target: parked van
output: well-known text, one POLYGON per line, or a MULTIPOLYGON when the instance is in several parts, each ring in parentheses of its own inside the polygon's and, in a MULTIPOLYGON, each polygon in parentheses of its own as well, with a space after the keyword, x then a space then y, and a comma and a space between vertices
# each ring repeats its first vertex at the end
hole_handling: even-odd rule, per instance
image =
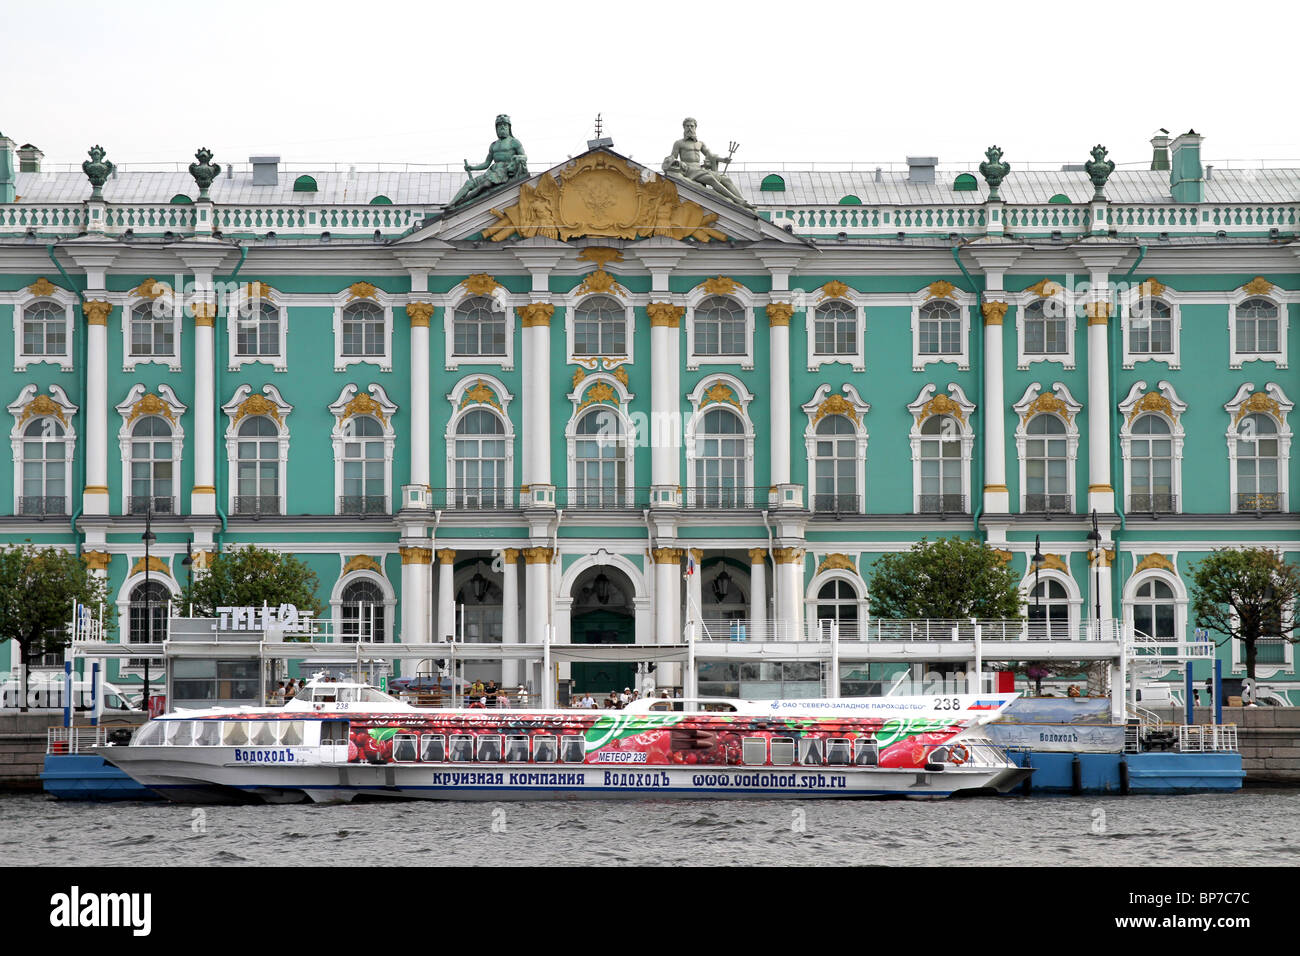
MULTIPOLYGON (((44 673, 29 674, 27 692, 27 708, 32 709, 63 709, 65 681, 61 673, 57 677, 44 673)), ((102 682, 101 687, 103 698, 101 709, 105 712, 124 712, 139 711, 137 707, 132 706, 123 690, 108 682, 102 682)), ((74 705, 77 709, 89 710, 92 704, 92 681, 88 678, 73 679, 74 705)), ((16 678, 0 684, 0 709, 19 709, 20 683, 16 678)))

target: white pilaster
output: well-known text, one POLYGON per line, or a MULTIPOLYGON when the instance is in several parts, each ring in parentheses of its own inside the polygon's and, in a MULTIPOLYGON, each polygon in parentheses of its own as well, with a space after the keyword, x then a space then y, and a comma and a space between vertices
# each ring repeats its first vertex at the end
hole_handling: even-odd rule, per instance
POLYGON ((789 304, 773 302, 766 309, 770 327, 769 337, 770 349, 769 361, 770 367, 770 484, 778 487, 790 483, 791 470, 790 453, 791 406, 790 391, 790 320, 793 310, 789 304))
POLYGON ((87 376, 85 453, 86 457, 86 480, 83 495, 83 513, 87 515, 105 515, 109 514, 107 417, 108 409, 107 378, 107 322, 112 310, 108 302, 88 297, 82 308, 87 321, 87 376))
POLYGON ((987 301, 982 305, 984 328, 984 387, 982 416, 985 433, 983 495, 985 513, 1004 514, 1010 511, 1009 492, 1006 482, 1005 405, 1003 369, 1003 322, 1008 307, 1005 301, 987 301))
POLYGON ((803 586, 804 550, 800 548, 775 548, 773 552, 775 569, 774 636, 786 640, 800 640, 804 638, 803 617, 803 586))
MULTIPOLYGON (((428 632, 428 619, 430 583, 429 576, 432 553, 431 549, 420 544, 400 547, 402 562, 402 587, 401 642, 405 644, 418 643, 429 643, 431 636, 428 632)), ((427 544, 427 539, 417 539, 427 544)))
MULTIPOLYGON (((518 549, 508 548, 503 551, 502 582, 503 606, 502 617, 503 644, 510 645, 522 643, 519 629, 519 607, 518 564, 520 553, 518 549)), ((502 685, 511 689, 521 683, 522 661, 504 660, 502 664, 502 685)))
POLYGON ((767 552, 765 548, 749 549, 749 557, 751 562, 750 577, 751 606, 750 611, 750 629, 749 640, 766 640, 767 613, 766 608, 766 556, 767 552))
POLYGON ((683 435, 680 411, 680 365, 679 356, 680 322, 685 309, 666 300, 652 302, 646 307, 651 326, 651 420, 650 424, 652 503, 661 506, 676 506, 679 502, 677 488, 681 484, 680 460, 683 435))
POLYGON ((216 303, 195 303, 194 430, 194 483, 191 493, 190 513, 194 515, 214 515, 216 511, 215 468, 215 352, 214 329, 216 303))
POLYGON ((454 565, 456 553, 453 549, 439 549, 436 553, 438 564, 437 621, 437 630, 434 636, 435 642, 442 641, 449 635, 458 637, 455 617, 454 588, 454 565))
POLYGON ((411 459, 410 484, 428 486, 430 479, 430 323, 434 306, 424 302, 412 302, 405 306, 410 325, 411 395, 411 459))
POLYGON ((683 639, 681 620, 680 576, 683 551, 678 548, 656 548, 651 551, 654 567, 654 597, 655 639, 658 644, 680 643, 683 639))
POLYGON ((517 309, 522 327, 523 453, 522 484, 529 486, 536 485, 547 486, 552 484, 550 454, 550 322, 554 309, 549 303, 537 302, 517 309))
POLYGON ((1110 435, 1108 329, 1109 302, 1094 301, 1088 304, 1088 397, 1089 471, 1088 509, 1110 514, 1115 511, 1114 491, 1110 483, 1110 435))
MULTIPOLYGON (((525 561, 525 610, 527 643, 540 646, 544 641, 546 632, 551 620, 551 562, 554 557, 553 549, 545 547, 530 547, 522 550, 525 561)), ((544 683, 553 683, 555 677, 554 672, 543 676, 544 683)))

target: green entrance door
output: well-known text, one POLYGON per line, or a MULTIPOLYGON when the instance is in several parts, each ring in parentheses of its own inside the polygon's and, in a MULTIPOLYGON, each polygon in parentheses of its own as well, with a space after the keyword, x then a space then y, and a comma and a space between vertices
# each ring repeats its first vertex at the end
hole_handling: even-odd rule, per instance
MULTIPOLYGON (((635 642, 635 620, 630 616, 605 610, 594 610, 572 618, 571 641, 575 644, 631 644, 635 642)), ((611 691, 635 686, 636 666, 632 663, 598 662, 575 662, 570 666, 575 692, 588 692, 601 699, 611 691)))

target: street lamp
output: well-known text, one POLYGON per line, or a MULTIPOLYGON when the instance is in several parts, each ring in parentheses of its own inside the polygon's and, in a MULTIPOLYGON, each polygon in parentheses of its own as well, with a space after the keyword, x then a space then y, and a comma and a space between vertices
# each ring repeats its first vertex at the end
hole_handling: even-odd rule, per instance
MULTIPOLYGON (((145 548, 144 565, 145 617, 145 629, 146 643, 152 643, 152 608, 150 584, 150 543, 156 540, 156 536, 151 532, 151 513, 152 498, 146 503, 145 530, 142 538, 145 548)), ((147 655, 144 659, 143 684, 143 702, 147 713, 149 705, 150 659, 147 655)))
POLYGON ((1039 572, 1041 567, 1045 562, 1045 557, 1041 551, 1040 538, 1037 534, 1035 540, 1035 550, 1031 560, 1031 566, 1035 574, 1034 587, 1035 602, 1034 607, 1034 618, 1041 621, 1041 606, 1040 577, 1039 572))
POLYGON ((1092 530, 1087 534, 1087 539, 1090 543, 1091 548, 1094 572, 1095 619, 1098 630, 1098 638, 1100 638, 1101 607, 1100 602, 1099 577, 1101 555, 1101 545, 1102 537, 1099 532, 1097 511, 1093 508, 1092 515, 1092 530))

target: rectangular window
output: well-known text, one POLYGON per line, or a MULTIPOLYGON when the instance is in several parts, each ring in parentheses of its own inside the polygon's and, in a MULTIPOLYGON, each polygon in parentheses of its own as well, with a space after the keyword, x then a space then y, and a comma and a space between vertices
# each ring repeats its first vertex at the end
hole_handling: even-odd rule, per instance
POLYGON ((775 737, 770 740, 771 756, 771 764, 781 766, 788 766, 794 764, 795 746, 793 738, 785 737, 775 737))
POLYGON ((766 757, 767 741, 760 737, 745 737, 742 741, 742 762, 747 765, 765 765, 767 761, 766 757))
POLYGON ((438 734, 423 734, 420 739, 421 743, 421 760, 427 762, 446 762, 446 739, 444 735, 438 734))
POLYGON ((557 738, 552 735, 538 735, 533 738, 533 761, 537 763, 544 763, 555 762, 557 755, 557 738))

